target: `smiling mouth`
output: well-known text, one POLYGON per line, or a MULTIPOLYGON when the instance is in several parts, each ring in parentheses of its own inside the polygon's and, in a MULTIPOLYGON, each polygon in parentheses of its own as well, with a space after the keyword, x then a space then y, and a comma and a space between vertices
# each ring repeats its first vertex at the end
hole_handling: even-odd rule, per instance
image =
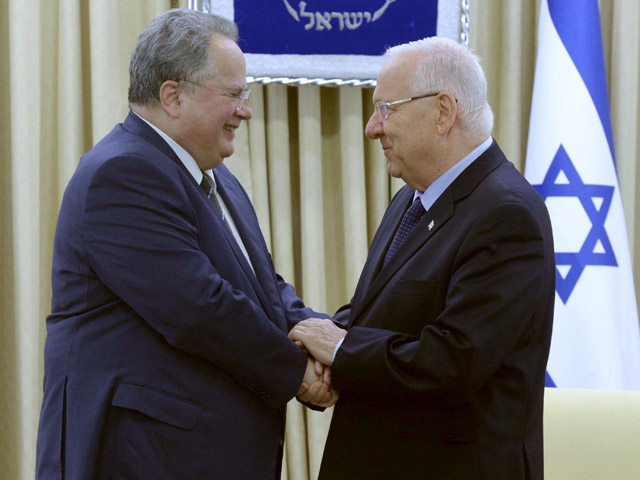
POLYGON ((233 133, 233 132, 239 127, 230 125, 226 125, 222 128, 225 130, 229 131, 233 133))

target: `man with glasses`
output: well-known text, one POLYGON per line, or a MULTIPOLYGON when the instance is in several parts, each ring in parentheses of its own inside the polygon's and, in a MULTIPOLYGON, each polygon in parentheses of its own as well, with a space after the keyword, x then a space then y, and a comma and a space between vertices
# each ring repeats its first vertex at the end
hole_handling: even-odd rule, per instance
POLYGON ((303 400, 329 407, 337 398, 323 381, 322 370, 286 336, 293 323, 314 315, 275 272, 247 193, 222 162, 234 152, 234 136, 242 121, 251 119, 243 53, 237 46, 237 26, 223 18, 189 10, 172 10, 155 18, 143 30, 130 60, 129 116, 82 158, 64 196, 55 237, 52 282, 52 313, 47 319, 44 394, 38 438, 37 479, 280 479, 286 402, 297 394, 303 400))
POLYGON ((486 80, 478 59, 466 47, 443 38, 431 38, 391 48, 372 97, 376 108, 366 127, 367 137, 380 140, 390 174, 407 182, 391 203, 372 242, 370 252, 351 302, 335 315, 348 327, 344 331, 325 319, 300 322, 289 334, 331 369, 332 384, 341 395, 334 412, 319 476, 320 480, 381 479, 522 480, 543 478, 542 416, 545 370, 550 344, 555 288, 554 252, 550 220, 543 201, 506 158, 491 135, 493 116, 486 98, 486 80))

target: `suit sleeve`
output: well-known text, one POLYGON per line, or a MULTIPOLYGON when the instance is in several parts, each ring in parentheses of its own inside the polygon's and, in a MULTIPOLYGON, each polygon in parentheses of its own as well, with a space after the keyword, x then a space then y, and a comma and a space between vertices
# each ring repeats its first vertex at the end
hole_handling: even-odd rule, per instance
POLYGON ((334 315, 333 321, 339 326, 345 329, 347 329, 348 324, 351 311, 351 303, 348 303, 339 308, 334 315))
POLYGON ((111 159, 101 166, 93 177, 87 193, 81 222, 86 251, 92 268, 103 283, 128 305, 172 346, 208 361, 227 372, 241 384, 258 394, 271 406, 280 407, 293 397, 300 386, 306 364, 306 357, 266 315, 261 306, 220 276, 200 247, 197 218, 179 177, 156 166, 150 161, 137 157, 120 157, 111 159))
POLYGON ((322 318, 331 319, 331 316, 325 313, 316 312, 312 309, 305 306, 303 301, 295 294, 294 287, 283 279, 280 275, 277 274, 278 287, 280 296, 285 309, 288 330, 290 330, 300 321, 310 318, 322 318))
MULTIPOLYGON (((456 255, 446 293, 444 308, 434 321, 426 324, 418 337, 395 331, 355 326, 350 330, 337 354, 332 367, 332 378, 335 388, 346 392, 399 394, 424 392, 462 401, 481 387, 504 362, 506 357, 533 338, 544 294, 548 291, 544 239, 537 221, 529 210, 520 204, 503 204, 487 212, 474 223, 456 255)), ((399 301, 390 294, 389 301, 399 301)))
MULTIPOLYGON (((287 331, 291 330, 298 322, 310 318, 323 318, 332 319, 328 314, 317 312, 310 308, 305 306, 304 302, 296 295, 294 287, 286 281, 276 272, 276 281, 281 302, 282 303, 287 324, 287 331)), ((244 188, 233 175, 229 173, 225 173, 231 177, 229 180, 233 182, 238 190, 242 192, 242 194, 248 203, 250 203, 250 199, 244 188)), ((268 257, 274 271, 273 259, 264 241, 262 243, 265 253, 268 257)), ((255 211, 252 210, 254 221, 258 224, 260 224, 255 211)), ((229 172, 225 167, 224 171, 229 172)), ((223 172, 218 173, 223 175, 223 172)))

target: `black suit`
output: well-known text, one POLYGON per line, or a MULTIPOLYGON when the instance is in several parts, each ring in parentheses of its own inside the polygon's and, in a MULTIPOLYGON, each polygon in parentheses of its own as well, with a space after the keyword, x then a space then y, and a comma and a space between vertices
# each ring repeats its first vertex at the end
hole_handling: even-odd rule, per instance
POLYGON ((332 365, 334 387, 342 393, 335 409, 321 467, 320 479, 391 479, 514 480, 543 478, 542 414, 545 371, 551 335, 555 285, 554 253, 550 220, 542 199, 504 156, 495 142, 463 172, 432 206, 386 266, 381 262, 414 192, 406 185, 393 199, 376 234, 351 304, 342 308, 337 317, 348 322, 349 331, 332 365))

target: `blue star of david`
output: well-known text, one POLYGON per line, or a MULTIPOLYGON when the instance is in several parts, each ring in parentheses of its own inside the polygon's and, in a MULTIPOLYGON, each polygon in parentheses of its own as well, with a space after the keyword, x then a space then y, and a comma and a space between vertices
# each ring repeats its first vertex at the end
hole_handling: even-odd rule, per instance
POLYGON ((556 154, 541 185, 533 185, 544 201, 549 197, 577 197, 592 224, 591 229, 582 246, 578 252, 556 252, 556 290, 563 303, 566 304, 586 266, 592 265, 609 266, 617 266, 617 262, 604 225, 611 203, 615 187, 606 185, 588 185, 584 183, 570 159, 562 144, 556 154), (565 265, 570 267, 566 277, 562 277, 557 267, 565 265), (565 175, 569 183, 555 183, 561 171, 565 175), (599 240, 605 252, 593 252, 599 240), (593 198, 602 198, 602 203, 599 210, 594 202, 593 198))

